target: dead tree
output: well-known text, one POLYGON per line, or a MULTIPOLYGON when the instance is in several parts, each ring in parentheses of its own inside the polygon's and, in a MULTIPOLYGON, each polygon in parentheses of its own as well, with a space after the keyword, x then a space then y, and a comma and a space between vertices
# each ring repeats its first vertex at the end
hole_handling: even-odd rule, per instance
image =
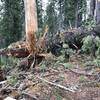
POLYGON ((28 49, 30 53, 35 53, 36 49, 36 38, 35 33, 37 32, 38 28, 37 21, 37 17, 36 4, 35 0, 24 0, 25 14, 25 27, 26 31, 25 29, 26 33, 26 43, 27 49, 28 49))

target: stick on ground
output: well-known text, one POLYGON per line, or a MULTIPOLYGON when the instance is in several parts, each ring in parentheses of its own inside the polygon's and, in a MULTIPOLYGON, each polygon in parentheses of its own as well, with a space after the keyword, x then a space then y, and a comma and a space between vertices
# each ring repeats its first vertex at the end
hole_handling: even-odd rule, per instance
POLYGON ((68 88, 59 84, 50 82, 51 81, 47 81, 47 80, 40 77, 36 77, 39 79, 42 81, 43 81, 47 83, 56 87, 58 87, 67 91, 74 92, 76 91, 70 88, 68 88))

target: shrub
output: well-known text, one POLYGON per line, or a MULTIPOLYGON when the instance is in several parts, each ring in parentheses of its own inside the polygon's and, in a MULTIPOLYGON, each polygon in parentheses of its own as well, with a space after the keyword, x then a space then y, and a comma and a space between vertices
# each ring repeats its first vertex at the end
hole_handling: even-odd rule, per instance
POLYGON ((10 69, 16 65, 18 61, 19 60, 13 57, 1 56, 0 57, 0 68, 3 69, 10 69))
POLYGON ((90 17, 82 23, 82 26, 87 29, 90 30, 94 29, 92 28, 96 26, 96 20, 95 22, 94 18, 90 17))
POLYGON ((100 38, 97 36, 90 35, 88 36, 83 38, 82 42, 83 42, 82 50, 86 53, 87 53, 91 54, 95 56, 96 51, 98 55, 99 54, 100 46, 100 38))
POLYGON ((8 84, 13 85, 14 86, 17 82, 18 81, 16 76, 11 76, 7 77, 8 84))

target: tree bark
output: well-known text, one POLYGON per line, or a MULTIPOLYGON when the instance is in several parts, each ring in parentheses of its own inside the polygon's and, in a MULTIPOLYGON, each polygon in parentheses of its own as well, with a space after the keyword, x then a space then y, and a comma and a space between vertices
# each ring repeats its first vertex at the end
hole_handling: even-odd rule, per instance
POLYGON ((26 38, 26 43, 27 49, 28 49, 30 53, 35 53, 36 49, 36 38, 35 33, 36 33, 38 29, 37 20, 37 16, 36 5, 36 1, 34 0, 24 0, 25 12, 25 24, 26 38))
POLYGON ((76 7, 75 20, 75 28, 79 27, 78 26, 78 1, 76 1, 76 7))
POLYGON ((91 0, 90 3, 90 15, 93 19, 94 17, 95 12, 96 0, 91 0))
POLYGON ((100 0, 96 0, 96 4, 95 13, 96 24, 100 24, 100 0))

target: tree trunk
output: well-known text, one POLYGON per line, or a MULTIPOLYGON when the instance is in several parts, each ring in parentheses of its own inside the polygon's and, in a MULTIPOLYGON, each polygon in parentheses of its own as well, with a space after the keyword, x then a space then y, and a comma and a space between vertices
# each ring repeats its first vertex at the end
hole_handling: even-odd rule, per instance
POLYGON ((24 0, 25 12, 25 27, 26 31, 25 29, 26 33, 26 41, 27 49, 28 49, 30 53, 35 53, 36 49, 36 38, 35 34, 37 31, 38 30, 37 19, 36 5, 36 1, 34 0, 24 0))
POLYGON ((90 15, 93 19, 94 17, 95 11, 96 1, 95 0, 91 0, 90 3, 90 15))
POLYGON ((78 25, 78 1, 76 1, 76 7, 75 20, 75 26, 77 29, 78 25))
POLYGON ((100 24, 100 0, 96 0, 96 4, 95 13, 96 24, 100 24))
POLYGON ((82 13, 78 11, 82 10, 79 8, 82 8, 82 3, 83 5, 82 1, 76 0, 75 11, 75 27, 77 28, 81 26, 82 22, 82 13))

